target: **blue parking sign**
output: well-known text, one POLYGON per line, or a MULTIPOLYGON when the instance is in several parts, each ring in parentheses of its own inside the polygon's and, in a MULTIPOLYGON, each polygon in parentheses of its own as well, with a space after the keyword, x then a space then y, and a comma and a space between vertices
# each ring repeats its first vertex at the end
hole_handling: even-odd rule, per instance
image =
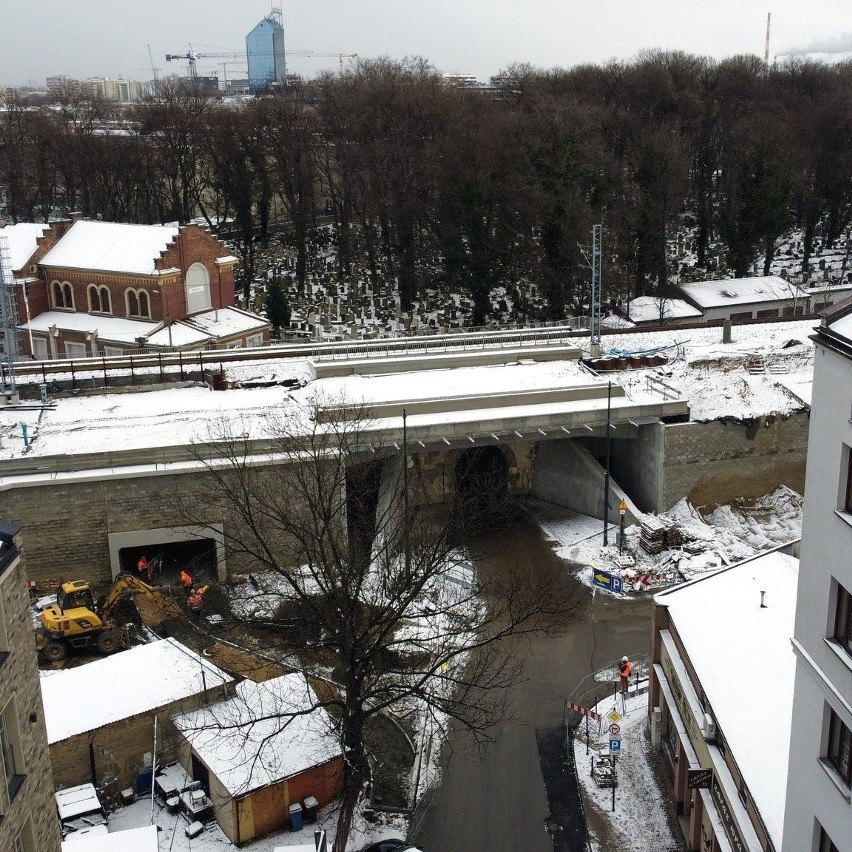
POLYGON ((621 739, 610 739, 609 743, 609 747, 611 752, 621 752, 621 739))
POLYGON ((602 588, 617 594, 623 594, 623 583, 621 577, 606 571, 600 570, 593 570, 593 584, 598 587, 602 588))

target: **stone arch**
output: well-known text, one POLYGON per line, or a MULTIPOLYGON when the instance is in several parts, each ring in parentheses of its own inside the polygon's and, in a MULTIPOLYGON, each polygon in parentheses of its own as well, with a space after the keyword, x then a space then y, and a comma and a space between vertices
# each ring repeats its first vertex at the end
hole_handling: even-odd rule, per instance
POLYGON ((470 514, 478 515, 501 506, 508 499, 509 473, 510 465, 502 449, 492 445, 477 447, 471 447, 460 454, 455 465, 455 488, 457 507, 466 515, 470 514))

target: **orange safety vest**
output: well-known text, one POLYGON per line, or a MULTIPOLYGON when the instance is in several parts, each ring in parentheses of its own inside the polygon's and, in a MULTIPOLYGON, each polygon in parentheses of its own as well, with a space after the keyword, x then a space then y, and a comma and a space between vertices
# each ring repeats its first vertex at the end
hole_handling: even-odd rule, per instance
POLYGON ((192 579, 190 575, 186 572, 182 570, 180 573, 180 579, 184 588, 189 588, 192 584, 192 579))
POLYGON ((620 676, 625 679, 629 677, 631 673, 632 669, 632 665, 630 661, 620 663, 620 676))

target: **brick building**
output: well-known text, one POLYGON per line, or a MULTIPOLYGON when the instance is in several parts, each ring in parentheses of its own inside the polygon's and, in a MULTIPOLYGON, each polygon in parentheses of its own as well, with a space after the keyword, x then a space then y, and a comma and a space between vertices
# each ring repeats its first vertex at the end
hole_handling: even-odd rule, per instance
POLYGON ((269 324, 262 318, 235 308, 234 265, 238 259, 206 229, 198 225, 176 226, 138 225, 84 220, 75 214, 71 219, 43 225, 23 223, 0 229, 0 236, 7 239, 15 287, 17 315, 21 332, 18 354, 39 360, 123 355, 129 350, 194 349, 259 345, 269 338, 269 324))
POLYGON ((139 776, 150 770, 155 716, 158 720, 157 763, 161 765, 175 759, 174 739, 169 733, 169 715, 227 696, 233 678, 174 639, 164 639, 74 668, 42 675, 42 690, 53 783, 60 788, 90 782, 112 793, 127 788, 136 788, 139 776))
POLYGON ((0 523, 0 766, 4 770, 0 780, 0 849, 18 852, 60 852, 60 835, 54 800, 44 715, 42 709, 28 593, 26 589, 19 528, 0 523))

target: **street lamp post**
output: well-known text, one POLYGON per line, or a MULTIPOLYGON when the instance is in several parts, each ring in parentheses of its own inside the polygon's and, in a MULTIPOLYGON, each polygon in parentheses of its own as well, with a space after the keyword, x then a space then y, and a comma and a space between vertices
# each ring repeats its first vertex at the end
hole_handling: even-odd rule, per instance
POLYGON ((619 555, 622 555, 624 540, 624 523, 627 507, 626 501, 622 500, 619 504, 620 525, 619 538, 619 555))

